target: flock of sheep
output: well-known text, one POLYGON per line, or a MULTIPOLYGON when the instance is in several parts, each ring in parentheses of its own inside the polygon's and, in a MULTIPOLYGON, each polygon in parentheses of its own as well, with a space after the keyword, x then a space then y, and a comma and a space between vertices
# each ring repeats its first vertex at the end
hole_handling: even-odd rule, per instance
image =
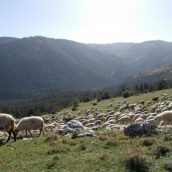
POLYGON ((106 113, 99 109, 95 106, 93 106, 89 109, 81 109, 74 115, 70 114, 69 112, 59 113, 53 116, 47 115, 43 115, 42 117, 36 116, 26 117, 22 118, 16 125, 14 117, 8 114, 0 113, 0 130, 8 132, 8 138, 6 142, 10 141, 11 133, 14 135, 14 141, 16 141, 16 137, 19 131, 25 130, 27 135, 28 130, 31 136, 32 136, 31 130, 38 130, 44 134, 44 130, 50 130, 59 133, 64 130, 67 121, 73 119, 77 120, 81 122, 85 129, 94 130, 102 129, 109 130, 115 130, 120 128, 121 124, 126 124, 126 125, 134 123, 144 122, 146 121, 158 125, 172 125, 172 95, 163 94, 161 97, 161 101, 155 100, 147 101, 141 100, 136 104, 132 104, 128 102, 119 102, 115 104, 109 103, 106 108, 106 113))

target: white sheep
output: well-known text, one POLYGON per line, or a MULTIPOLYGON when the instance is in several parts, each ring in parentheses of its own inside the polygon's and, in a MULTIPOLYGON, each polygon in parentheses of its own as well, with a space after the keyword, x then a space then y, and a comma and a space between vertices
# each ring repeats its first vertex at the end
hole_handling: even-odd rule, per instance
POLYGON ((15 121, 15 120, 11 115, 3 113, 0 113, 0 130, 3 131, 7 131, 9 135, 7 141, 6 139, 6 143, 10 140, 11 134, 12 132, 14 136, 14 141, 16 141, 16 135, 14 131, 15 131, 15 126, 16 128, 15 121))
POLYGON ((141 122, 145 122, 146 121, 142 118, 140 117, 138 118, 133 122, 137 123, 141 122))
POLYGON ((116 121, 121 123, 122 123, 122 124, 131 122, 132 121, 130 117, 126 115, 124 116, 123 116, 116 121))
POLYGON ((154 123, 159 123, 163 121, 166 125, 169 125, 167 124, 172 125, 172 111, 165 111, 161 113, 156 116, 155 116, 153 120, 156 122, 154 123))
POLYGON ((26 136, 27 134, 27 129, 32 137, 33 137, 33 136, 30 130, 40 130, 40 132, 39 137, 42 131, 44 136, 44 127, 45 125, 42 117, 38 116, 31 116, 29 117, 25 117, 21 119, 17 125, 15 130, 16 134, 16 135, 20 132, 18 131, 25 130, 26 132, 26 136))

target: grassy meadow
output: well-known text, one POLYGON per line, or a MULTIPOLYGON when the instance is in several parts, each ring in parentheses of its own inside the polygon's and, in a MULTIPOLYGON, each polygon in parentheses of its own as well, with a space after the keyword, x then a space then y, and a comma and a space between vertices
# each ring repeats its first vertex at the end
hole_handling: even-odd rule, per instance
MULTIPOLYGON (((96 107, 99 109, 100 109, 105 112, 107 108, 107 105, 111 103, 114 104, 118 103, 119 102, 123 103, 122 102, 126 101, 130 103, 137 103, 141 100, 147 101, 151 101, 152 99, 152 98, 156 97, 160 97, 162 95, 160 94, 165 94, 172 95, 172 89, 168 89, 164 90, 158 91, 142 94, 131 96, 127 98, 120 97, 108 99, 107 100, 103 100, 99 102, 98 102, 95 100, 85 103, 80 103, 77 109, 79 110, 80 109, 89 109, 94 106, 92 105, 95 103, 97 103, 96 107)), ((77 111, 72 111, 72 107, 68 107, 70 108, 66 108, 61 111, 64 112, 70 112, 72 114, 76 114, 77 111)))
MULTIPOLYGON (((124 135, 122 131, 101 131, 96 131, 96 137, 87 137, 74 139, 57 135, 51 132, 45 134, 46 136, 29 140, 25 140, 19 139, 15 142, 11 141, 6 144, 0 143, 0 172, 49 172, 47 171, 56 172, 93 172, 97 171, 104 172, 117 172, 134 171, 143 172, 147 171, 152 172, 159 172, 172 171, 172 132, 170 129, 168 132, 160 131, 156 134, 150 137, 142 137, 130 138, 124 135)), ((140 100, 150 100, 155 97, 165 93, 172 95, 172 89, 168 89, 152 93, 142 94, 124 99, 122 98, 114 98, 98 102, 96 106, 104 111, 109 103, 113 103, 114 104, 119 101, 125 101, 136 103, 140 100)), ((78 108, 80 109, 91 108, 94 101, 86 103, 81 103, 78 108)), ((64 109, 62 112, 68 111, 74 114, 78 111, 72 111, 71 108, 64 109)))

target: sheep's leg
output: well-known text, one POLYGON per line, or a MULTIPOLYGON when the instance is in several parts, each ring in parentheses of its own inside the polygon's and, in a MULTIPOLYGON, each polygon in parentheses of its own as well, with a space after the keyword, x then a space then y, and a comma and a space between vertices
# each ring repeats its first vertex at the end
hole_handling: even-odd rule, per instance
POLYGON ((27 138, 28 132, 27 134, 27 130, 25 130, 26 136, 27 138))
POLYGON ((40 129, 40 134, 39 132, 38 138, 41 134, 42 131, 43 135, 44 137, 44 130, 42 129, 40 129))
POLYGON ((45 135, 44 131, 44 127, 42 130, 43 136, 45 135))
POLYGON ((14 138, 14 143, 16 140, 16 135, 14 131, 12 131, 14 138))
POLYGON ((165 131, 168 132, 168 128, 166 122, 165 125, 165 131))
POLYGON ((11 135, 11 131, 8 132, 9 135, 7 141, 6 139, 6 144, 10 139, 11 135))
POLYGON ((30 130, 28 130, 32 138, 33 138, 33 136, 30 130))

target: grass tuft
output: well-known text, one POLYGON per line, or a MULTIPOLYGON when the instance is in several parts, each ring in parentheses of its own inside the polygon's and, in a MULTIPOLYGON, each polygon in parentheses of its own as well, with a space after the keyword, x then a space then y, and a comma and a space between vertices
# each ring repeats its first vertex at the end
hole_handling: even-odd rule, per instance
POLYGON ((166 170, 170 172, 172 172, 172 161, 169 161, 165 163, 164 168, 166 170))
POLYGON ((143 146, 152 146, 155 141, 153 140, 155 139, 150 139, 152 138, 148 139, 145 139, 143 142, 143 146))
POLYGON ((124 159, 123 163, 125 167, 126 171, 133 172, 147 172, 149 169, 149 164, 145 158, 137 154, 132 154, 128 156, 124 159))
POLYGON ((119 143, 117 141, 113 140, 110 140, 106 141, 106 142, 104 146, 105 149, 110 149, 112 147, 117 147, 119 143))
POLYGON ((56 146, 52 149, 47 152, 48 155, 56 154, 60 154, 69 152, 70 150, 70 148, 64 145, 58 145, 56 146))
POLYGON ((80 146, 79 144, 79 150, 81 151, 85 151, 87 148, 85 144, 81 144, 80 146))
POLYGON ((106 153, 104 153, 100 155, 99 158, 101 160, 106 160, 108 158, 108 154, 106 153))
POLYGON ((156 158, 157 159, 163 156, 164 156, 169 152, 170 152, 169 148, 165 146, 158 146, 156 149, 154 154, 156 158))

